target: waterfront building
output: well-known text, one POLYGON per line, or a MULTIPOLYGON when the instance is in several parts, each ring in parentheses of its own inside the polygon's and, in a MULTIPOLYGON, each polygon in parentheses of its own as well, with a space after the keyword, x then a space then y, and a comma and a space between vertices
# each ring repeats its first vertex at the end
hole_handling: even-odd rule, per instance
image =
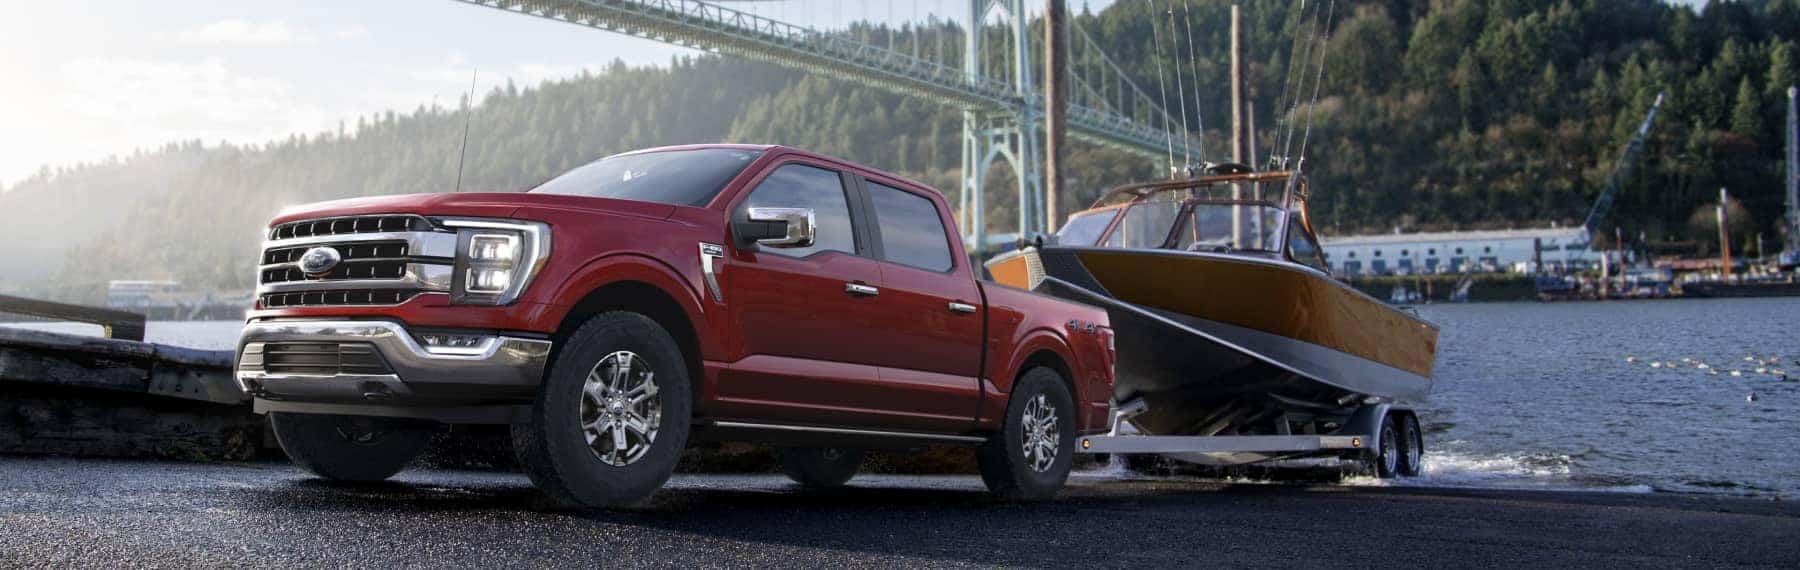
POLYGON ((144 312, 154 308, 172 307, 176 304, 177 296, 183 293, 184 289, 180 282, 172 281, 140 280, 114 280, 109 282, 107 297, 107 307, 117 309, 144 312))
POLYGON ((1599 266, 1602 253, 1593 250, 1586 230, 1579 226, 1499 230, 1406 233, 1323 237, 1321 246, 1334 273, 1341 276, 1516 272, 1534 272, 1540 259, 1545 271, 1556 272, 1587 270, 1599 266))

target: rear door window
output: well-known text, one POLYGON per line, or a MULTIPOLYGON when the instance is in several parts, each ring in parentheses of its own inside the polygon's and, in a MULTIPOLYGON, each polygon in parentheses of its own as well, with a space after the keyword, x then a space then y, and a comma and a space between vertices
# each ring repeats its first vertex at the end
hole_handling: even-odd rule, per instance
POLYGON ((933 271, 947 271, 954 267, 953 257, 945 228, 935 203, 923 196, 870 181, 867 186, 875 212, 885 259, 890 262, 933 271))

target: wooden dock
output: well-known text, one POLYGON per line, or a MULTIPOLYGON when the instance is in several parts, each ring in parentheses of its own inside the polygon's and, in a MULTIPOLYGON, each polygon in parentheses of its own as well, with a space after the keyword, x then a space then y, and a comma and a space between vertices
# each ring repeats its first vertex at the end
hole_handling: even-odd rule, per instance
POLYGON ((252 410, 232 375, 232 352, 191 349, 144 342, 144 316, 124 312, 0 296, 0 312, 98 324, 108 336, 95 337, 0 327, 0 453, 18 453, 124 457, 164 457, 190 459, 243 459, 254 455, 264 444, 265 423, 252 410))

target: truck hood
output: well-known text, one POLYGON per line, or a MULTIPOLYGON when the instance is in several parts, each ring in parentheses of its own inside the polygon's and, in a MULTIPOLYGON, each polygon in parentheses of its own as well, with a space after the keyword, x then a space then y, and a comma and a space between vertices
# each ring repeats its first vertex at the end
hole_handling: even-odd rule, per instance
POLYGON ((433 216, 509 217, 525 207, 595 210, 665 220, 676 208, 665 204, 617 199, 515 192, 501 193, 453 193, 419 194, 363 197, 312 203, 287 207, 271 220, 270 225, 299 220, 341 216, 376 214, 415 214, 433 216))

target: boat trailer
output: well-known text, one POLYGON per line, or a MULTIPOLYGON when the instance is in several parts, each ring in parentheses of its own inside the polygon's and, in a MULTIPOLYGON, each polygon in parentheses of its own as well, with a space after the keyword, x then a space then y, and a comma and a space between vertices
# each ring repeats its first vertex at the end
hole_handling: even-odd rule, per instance
POLYGON ((1417 418, 1410 408, 1390 402, 1376 400, 1361 405, 1339 429, 1329 434, 1215 435, 1155 435, 1136 433, 1128 423, 1131 418, 1148 410, 1148 406, 1140 398, 1112 407, 1107 433, 1100 435, 1086 435, 1077 437, 1077 452, 1085 454, 1158 455, 1196 463, 1241 464, 1264 460, 1334 453, 1356 454, 1358 459, 1375 462, 1386 461, 1389 467, 1370 465, 1377 475, 1418 474, 1423 450, 1422 438, 1416 436, 1417 418), (1383 422, 1390 417, 1412 422, 1414 439, 1404 442, 1402 432, 1383 422), (1219 461, 1195 461, 1203 455, 1219 461))

